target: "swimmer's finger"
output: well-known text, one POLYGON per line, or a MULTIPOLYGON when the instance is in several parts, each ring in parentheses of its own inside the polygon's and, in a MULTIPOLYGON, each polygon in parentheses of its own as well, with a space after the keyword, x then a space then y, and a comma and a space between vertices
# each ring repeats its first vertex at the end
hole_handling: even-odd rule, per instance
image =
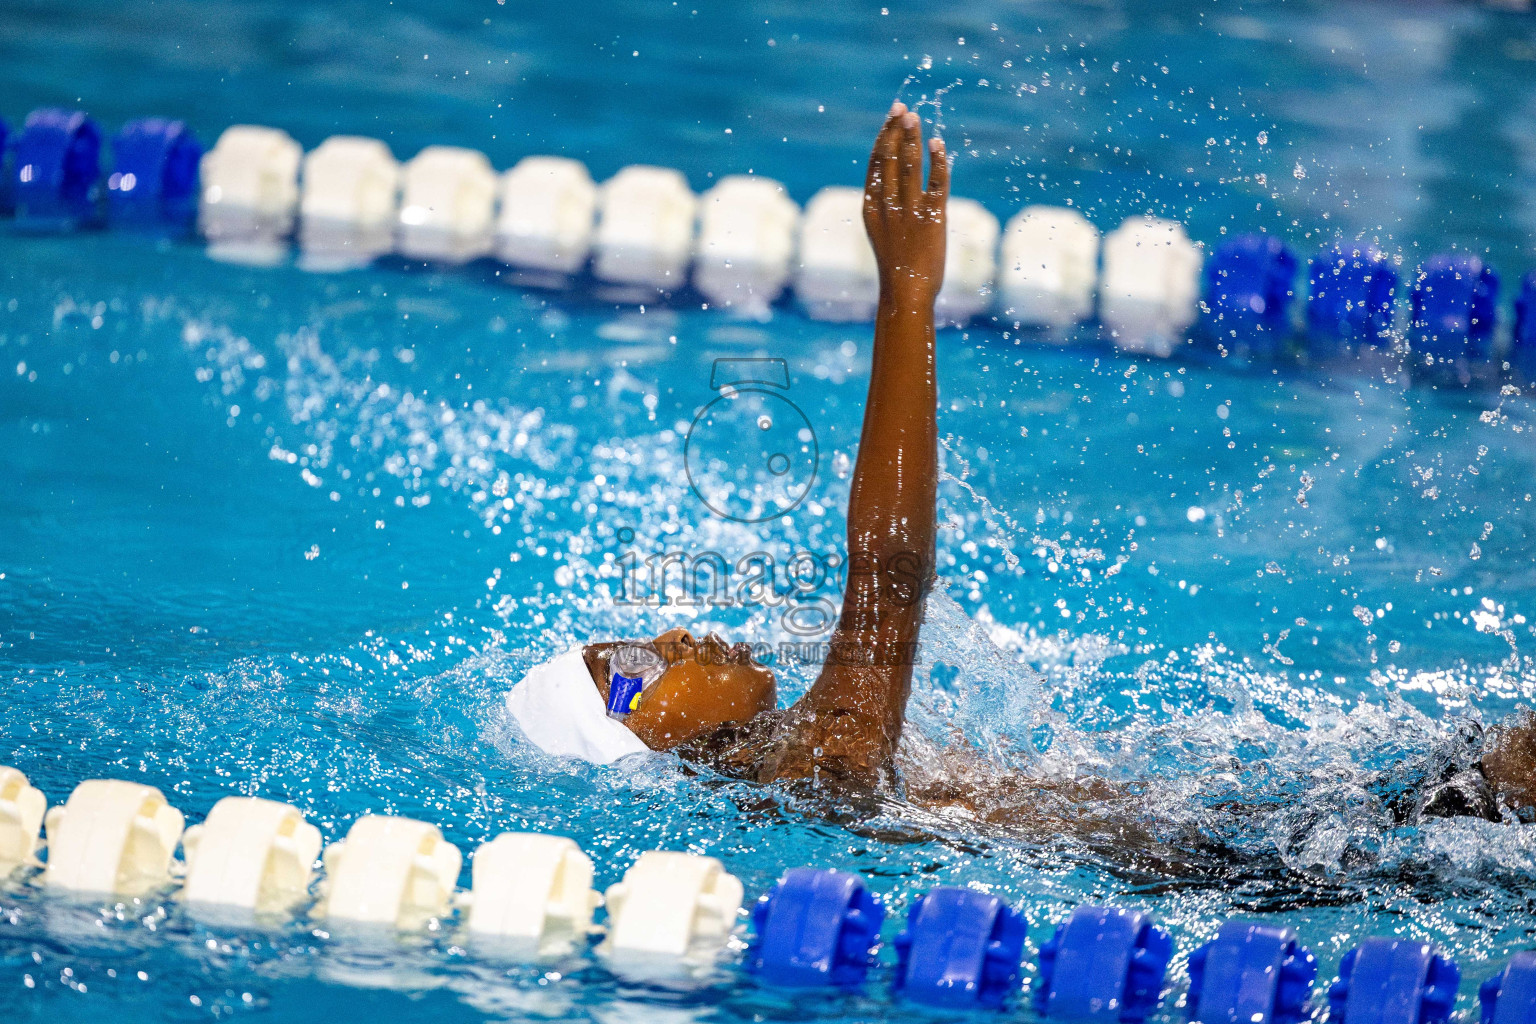
POLYGON ((865 193, 867 199, 872 194, 878 194, 880 189, 882 157, 881 151, 882 143, 886 136, 886 129, 883 125, 876 138, 870 154, 866 175, 865 193))
POLYGON ((902 128, 902 121, 908 112, 906 106, 898 101, 892 108, 892 116, 887 124, 882 146, 882 189, 878 198, 881 204, 882 212, 890 209, 896 201, 900 173, 898 151, 902 128))
POLYGON ((897 200, 903 209, 912 210, 921 196, 922 164, 921 133, 920 121, 916 113, 909 111, 901 117, 900 166, 897 200))
POLYGON ((930 212, 942 213, 946 207, 950 184, 950 168, 946 148, 942 139, 936 136, 929 143, 930 161, 928 182, 926 197, 930 212))
POLYGON ((896 147, 896 128, 899 118, 907 109, 898 100, 892 107, 879 132, 872 148, 866 180, 865 204, 884 204, 887 190, 890 186, 896 147))

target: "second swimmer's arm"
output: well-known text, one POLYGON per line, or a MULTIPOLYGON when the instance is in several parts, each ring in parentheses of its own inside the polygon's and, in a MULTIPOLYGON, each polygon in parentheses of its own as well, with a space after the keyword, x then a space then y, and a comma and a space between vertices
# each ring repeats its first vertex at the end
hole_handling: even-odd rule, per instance
POLYGON ((888 773, 901 731, 926 590, 933 573, 937 463, 934 301, 942 283, 949 169, 942 140, 932 139, 928 188, 922 188, 923 146, 919 118, 897 102, 880 131, 872 151, 865 192, 864 219, 879 265, 880 289, 869 390, 848 510, 848 571, 842 611, 827 664, 807 695, 797 704, 787 743, 764 773, 773 777, 800 776, 819 770, 871 783, 888 773))

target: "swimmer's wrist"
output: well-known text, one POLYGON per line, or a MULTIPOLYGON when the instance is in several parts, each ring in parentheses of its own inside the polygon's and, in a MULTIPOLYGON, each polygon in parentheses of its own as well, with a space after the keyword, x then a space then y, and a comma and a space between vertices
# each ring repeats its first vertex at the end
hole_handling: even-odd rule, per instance
POLYGON ((937 293, 927 281, 901 272, 882 275, 879 301, 881 309, 886 312, 905 312, 932 315, 937 293))

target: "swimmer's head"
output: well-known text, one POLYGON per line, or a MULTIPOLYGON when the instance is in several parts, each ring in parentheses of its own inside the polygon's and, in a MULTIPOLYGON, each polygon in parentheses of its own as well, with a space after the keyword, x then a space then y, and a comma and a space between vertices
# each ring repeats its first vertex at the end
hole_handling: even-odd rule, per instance
MULTIPOLYGON (((661 677, 645 691, 636 709, 625 717, 625 724, 652 750, 669 750, 707 735, 726 724, 746 722, 777 705, 776 679, 771 671, 753 660, 748 644, 729 645, 713 634, 697 640, 684 629, 673 629, 647 643, 668 662, 661 677)), ((615 646, 604 645, 598 655, 602 679, 609 679, 608 658, 615 646)))
POLYGON ((1487 743, 1483 751, 1481 768, 1490 785, 1503 803, 1525 821, 1536 820, 1536 715, 1528 708, 1522 706, 1488 731, 1487 743))

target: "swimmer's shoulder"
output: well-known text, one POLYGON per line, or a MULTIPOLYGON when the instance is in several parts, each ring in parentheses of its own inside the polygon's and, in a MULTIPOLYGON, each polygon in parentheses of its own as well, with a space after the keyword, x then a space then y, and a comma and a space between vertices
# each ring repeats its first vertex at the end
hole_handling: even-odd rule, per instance
POLYGON ((749 781, 760 781, 762 765, 770 759, 777 746, 783 742, 789 710, 781 708, 762 712, 746 722, 724 724, 711 732, 678 748, 676 752, 684 759, 707 767, 724 775, 749 781))
POLYGON ((847 794, 894 791, 896 783, 894 765, 881 758, 866 739, 867 729, 857 729, 851 740, 835 716, 806 709, 802 703, 761 713, 747 722, 726 724, 698 740, 678 748, 679 755, 728 776, 756 782, 793 786, 810 782, 817 790, 847 794))

